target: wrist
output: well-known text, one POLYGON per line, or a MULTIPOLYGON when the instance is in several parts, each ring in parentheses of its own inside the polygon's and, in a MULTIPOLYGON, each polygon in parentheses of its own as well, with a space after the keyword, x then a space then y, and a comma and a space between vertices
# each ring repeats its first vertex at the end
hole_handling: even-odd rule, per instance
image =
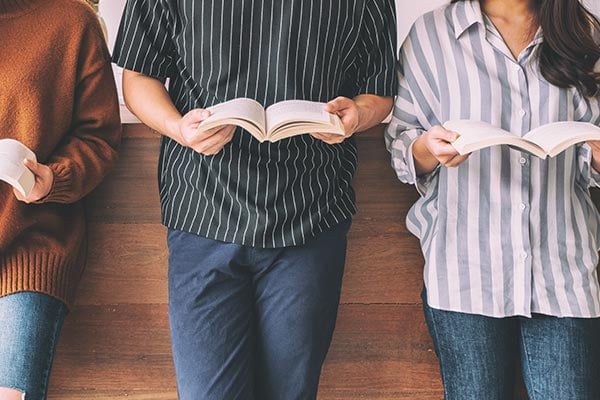
POLYGON ((593 154, 592 158, 591 163, 592 168, 594 169, 596 173, 600 173, 600 161, 597 161, 597 159, 593 154))
POLYGON ((438 166, 439 162, 430 150, 426 142, 426 138, 427 132, 417 138, 413 144, 412 149, 413 157, 416 171, 418 175, 423 175, 427 174, 431 172, 438 166))
POLYGON ((357 104, 357 124, 355 132, 361 132, 366 130, 372 126, 370 122, 372 118, 372 113, 370 108, 357 104))
POLYGON ((182 116, 172 116, 165 118, 163 123, 164 129, 163 134, 179 142, 183 141, 182 140, 181 129, 181 122, 182 116))
POLYGON ((357 112, 357 121, 356 132, 361 132, 367 130, 375 125, 380 121, 376 121, 377 113, 375 107, 377 106, 367 99, 360 97, 354 99, 355 104, 357 112))

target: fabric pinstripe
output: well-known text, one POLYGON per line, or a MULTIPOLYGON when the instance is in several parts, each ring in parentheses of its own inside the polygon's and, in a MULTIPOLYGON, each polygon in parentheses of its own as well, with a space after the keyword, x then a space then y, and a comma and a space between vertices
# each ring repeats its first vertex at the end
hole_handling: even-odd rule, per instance
MULTIPOLYGON (((359 94, 394 95, 396 88, 395 57, 395 13, 393 0, 285 0, 281 1, 261 0, 204 1, 184 0, 128 0, 114 51, 114 60, 120 66, 152 76, 170 78, 169 90, 171 99, 182 114, 194 108, 205 108, 237 97, 250 97, 267 106, 283 100, 300 99, 326 102, 340 95, 352 98, 359 94)), ((204 156, 163 136, 159 164, 159 183, 163 222, 168 227, 223 241, 264 248, 299 245, 320 232, 350 217, 355 212, 354 195, 351 184, 357 161, 355 140, 348 140, 339 145, 329 145, 305 135, 272 143, 261 144, 246 132, 239 130, 231 143, 215 156, 204 156)))
POLYGON ((392 121, 386 133, 386 142, 392 155, 392 165, 401 181, 415 185, 422 196, 410 210, 406 222, 410 231, 420 239, 426 263, 424 277, 430 306, 440 309, 499 317, 537 313, 565 317, 600 317, 600 291, 597 274, 600 216, 590 197, 589 186, 598 186, 600 178, 591 167, 591 149, 586 144, 573 147, 554 158, 543 160, 507 146, 498 146, 476 152, 457 168, 438 168, 428 176, 416 177, 411 145, 421 133, 450 119, 471 119, 489 122, 520 136, 541 125, 556 121, 573 120, 600 123, 599 98, 584 99, 573 89, 561 89, 550 84, 541 76, 535 52, 544 38, 540 30, 527 49, 515 60, 492 23, 481 11, 479 1, 465 1, 446 6, 425 15, 415 23, 401 51, 401 81, 392 121))

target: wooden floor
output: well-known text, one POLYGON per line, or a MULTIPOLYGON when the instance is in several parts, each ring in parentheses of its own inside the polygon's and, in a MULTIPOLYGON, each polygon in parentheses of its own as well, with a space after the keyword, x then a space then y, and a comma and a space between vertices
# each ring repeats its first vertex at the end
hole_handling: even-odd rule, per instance
MULTIPOLYGON (((109 178, 92 196, 89 202, 90 242, 89 263, 80 288, 77 303, 67 320, 59 345, 51 380, 49 400, 112 399, 146 400, 177 399, 170 348, 167 314, 167 251, 165 247, 165 228, 161 226, 156 178, 158 139, 140 125, 127 126, 119 163, 109 178)), ((414 188, 399 183, 390 167, 389 157, 383 145, 382 132, 380 128, 359 136, 360 167, 355 182, 359 210, 350 233, 348 259, 336 332, 322 375, 319 396, 322 400, 383 399, 443 399, 437 363, 423 318, 419 295, 422 284, 421 274, 423 262, 417 241, 405 228, 404 220, 409 207, 418 198, 414 188)))

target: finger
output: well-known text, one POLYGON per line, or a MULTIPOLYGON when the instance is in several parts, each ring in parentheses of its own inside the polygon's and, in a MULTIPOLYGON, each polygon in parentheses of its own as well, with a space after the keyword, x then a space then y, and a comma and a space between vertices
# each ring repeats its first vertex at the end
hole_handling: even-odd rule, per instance
POLYGON ((446 157, 451 158, 459 154, 457 150, 449 143, 444 141, 437 141, 431 144, 431 153, 437 158, 442 157, 446 157))
POLYGON ((447 167, 456 167, 463 163, 469 156, 470 155, 457 155, 448 161, 446 164, 447 167))
POLYGON ((458 133, 451 131, 447 130, 440 126, 435 126, 428 131, 432 139, 439 140, 450 143, 454 141, 459 137, 458 133))
POLYGON ((218 143, 217 143, 213 146, 206 148, 203 154, 208 155, 214 155, 218 153, 224 148, 226 144, 230 142, 232 137, 233 137, 233 132, 231 135, 227 137, 222 141, 218 143))
POLYGON ((193 124, 197 124, 208 118, 211 114, 209 110, 203 109, 194 109, 190 111, 184 116, 184 119, 185 123, 189 125, 193 124))
POLYGON ((327 141, 332 141, 340 138, 340 135, 335 135, 324 133, 313 133, 312 136, 320 140, 327 141))
POLYGON ((352 104, 351 100, 345 97, 340 96, 333 100, 327 103, 324 110, 330 113, 335 113, 344 109, 348 108, 352 104))
POLYGON ((193 134, 187 134, 191 136, 188 141, 190 143, 190 147, 194 147, 200 144, 209 138, 214 136, 223 134, 229 131, 235 131, 235 126, 229 125, 219 126, 205 131, 194 131, 193 134))
POLYGON ((209 155, 210 150, 215 148, 222 147, 226 144, 231 141, 235 130, 227 127, 219 130, 209 137, 204 139, 193 146, 193 149, 202 154, 209 155))
POLYGON ((37 178, 43 174, 43 167, 37 162, 33 160, 29 159, 24 159, 23 163, 37 178))
POLYGON ((345 136, 335 135, 331 134, 315 133, 310 135, 328 144, 338 144, 344 141, 345 140, 345 136))
POLYGON ((319 133, 310 133, 311 136, 319 140, 326 140, 327 138, 328 137, 323 134, 319 133))

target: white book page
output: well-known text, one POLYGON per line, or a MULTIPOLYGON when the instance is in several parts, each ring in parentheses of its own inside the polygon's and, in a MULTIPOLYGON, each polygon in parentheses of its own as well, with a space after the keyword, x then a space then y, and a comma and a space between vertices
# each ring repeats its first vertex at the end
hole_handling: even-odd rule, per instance
POLYGON ((324 110, 325 103, 315 102, 300 100, 288 100, 273 105, 267 108, 266 112, 267 116, 267 132, 271 132, 284 124, 291 122, 313 122, 325 124, 332 124, 331 114, 324 110))
MULTIPOLYGON (((200 124, 198 129, 203 130, 207 130, 222 125, 224 121, 228 123, 235 123, 235 120, 249 121, 249 122, 263 130, 265 125, 265 113, 262 105, 253 99, 245 98, 238 98, 207 108, 212 114, 200 124)), ((247 124, 238 124, 247 129, 247 124)))
POLYGON ((564 121, 544 125, 530 131, 524 138, 539 145, 547 153, 552 157, 567 149, 569 147, 577 143, 589 140, 600 140, 600 128, 590 123, 571 121, 564 121))
POLYGON ((0 142, 0 180, 7 182, 14 187, 25 196, 28 196, 34 186, 35 180, 34 174, 25 166, 23 162, 26 158, 36 161, 36 156, 33 152, 19 141, 11 139, 2 139, 0 142))
POLYGON ((485 122, 468 120, 451 120, 443 124, 444 128, 455 132, 459 134, 459 138, 452 143, 456 150, 462 155, 466 154, 488 147, 502 144, 515 146, 532 153, 541 158, 545 158, 545 153, 540 147, 533 143, 529 143, 528 141, 509 132, 485 122))

